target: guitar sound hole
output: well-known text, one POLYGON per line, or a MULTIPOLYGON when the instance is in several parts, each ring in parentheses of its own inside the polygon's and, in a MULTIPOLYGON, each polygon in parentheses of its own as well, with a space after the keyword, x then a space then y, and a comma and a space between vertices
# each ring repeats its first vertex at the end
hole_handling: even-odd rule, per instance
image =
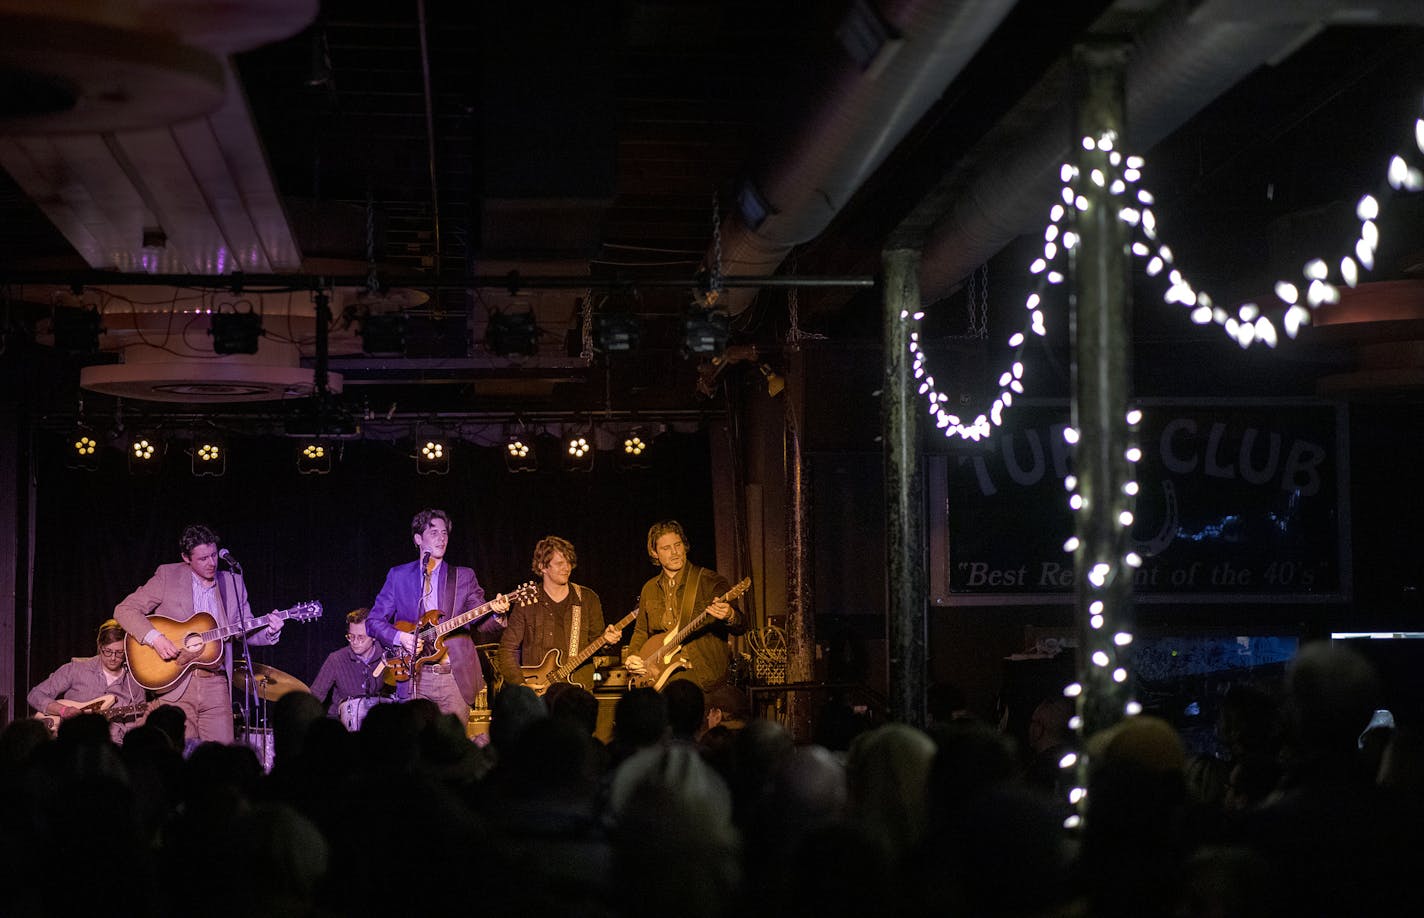
POLYGON ((204 647, 204 643, 199 635, 190 633, 183 638, 183 649, 194 654, 201 652, 204 647))

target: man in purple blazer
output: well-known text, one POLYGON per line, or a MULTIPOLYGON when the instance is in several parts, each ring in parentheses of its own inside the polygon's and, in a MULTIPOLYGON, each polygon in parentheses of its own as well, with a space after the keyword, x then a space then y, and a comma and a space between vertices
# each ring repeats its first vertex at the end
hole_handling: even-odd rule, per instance
MULTIPOLYGON (((220 538, 207 526, 195 524, 185 528, 179 539, 182 562, 159 565, 152 577, 115 607, 113 616, 130 636, 138 640, 144 654, 151 651, 164 661, 175 661, 181 654, 174 642, 146 619, 153 613, 179 622, 191 619, 198 611, 211 614, 219 628, 253 619, 245 583, 239 573, 218 570, 220 538)), ((230 744, 234 741, 234 721, 230 686, 232 667, 232 642, 225 642, 221 662, 209 667, 193 665, 174 681, 157 689, 156 703, 174 705, 186 711, 186 738, 230 744)), ((273 618, 268 626, 248 635, 249 643, 268 646, 278 641, 283 622, 273 618)), ((137 670, 141 661, 129 659, 131 669, 137 670)))
MULTIPOLYGON (((410 655, 416 653, 415 631, 397 629, 397 622, 414 626, 428 610, 439 610, 441 622, 483 606, 486 596, 471 568, 444 564, 451 524, 444 510, 426 509, 416 514, 410 527, 418 559, 391 568, 367 618, 367 630, 386 646, 410 655)), ((446 656, 415 668, 409 681, 398 684, 396 698, 426 697, 466 725, 477 694, 485 686, 473 638, 468 628, 458 628, 444 636, 446 656)), ((504 627, 509 600, 500 594, 489 604, 496 613, 474 623, 475 633, 483 640, 493 640, 504 627)), ((434 648, 421 647, 419 656, 428 656, 434 648)))

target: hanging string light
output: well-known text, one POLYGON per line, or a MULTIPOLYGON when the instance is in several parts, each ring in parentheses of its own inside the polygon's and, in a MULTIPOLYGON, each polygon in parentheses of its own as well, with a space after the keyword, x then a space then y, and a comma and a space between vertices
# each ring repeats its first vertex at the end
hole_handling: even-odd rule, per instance
MULTIPOLYGON (((1140 184, 1146 160, 1109 148, 1109 170, 1092 169, 1086 179, 1123 199, 1117 217, 1134 229, 1131 250, 1150 278, 1163 277, 1163 301, 1189 309, 1192 322, 1202 325, 1215 324, 1243 348, 1259 342, 1275 348, 1282 333, 1293 340, 1320 305, 1339 302, 1341 284, 1354 289, 1363 271, 1372 271, 1380 242, 1379 217, 1394 193, 1424 191, 1424 171, 1409 161, 1415 155, 1406 149, 1389 159, 1379 190, 1360 196, 1354 209, 1360 230, 1349 251, 1337 259, 1313 258, 1303 264, 1300 278, 1278 280, 1273 286, 1275 319, 1257 302, 1243 303, 1232 312, 1214 302, 1208 292, 1197 290, 1175 263, 1174 253, 1160 238, 1153 206, 1156 198, 1140 184)), ((939 390, 929 372, 918 326, 911 330, 909 346, 919 393, 927 399, 929 413, 945 436, 977 441, 990 435, 1023 387, 1023 350, 1030 334, 1047 334, 1042 306, 1046 289, 1063 283, 1062 258, 1079 241, 1070 226, 1073 214, 1087 207, 1087 199, 1079 192, 1080 170, 1069 162, 1060 168, 1060 199, 1051 207, 1041 255, 1032 261, 1028 270, 1038 281, 1026 300, 1024 327, 1011 335, 1007 344, 1014 349, 1009 367, 998 377, 998 392, 989 410, 967 423, 944 407, 950 397, 939 390)), ((1419 155, 1424 156, 1424 118, 1415 118, 1412 140, 1419 155)), ((1083 137, 1084 150, 1099 149, 1100 138, 1083 137)), ((900 316, 918 323, 925 316, 922 310, 900 316)))

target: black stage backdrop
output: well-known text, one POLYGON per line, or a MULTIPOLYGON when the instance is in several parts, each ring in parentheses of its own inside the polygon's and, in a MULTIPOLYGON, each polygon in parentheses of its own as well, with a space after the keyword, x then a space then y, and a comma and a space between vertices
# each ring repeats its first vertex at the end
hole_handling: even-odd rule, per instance
POLYGON ((345 612, 372 603, 389 567, 416 558, 409 527, 412 516, 425 506, 443 507, 454 520, 447 560, 474 568, 489 597, 534 578, 530 565, 533 545, 543 535, 558 534, 575 544, 579 563, 573 579, 598 591, 610 621, 635 608, 639 587, 655 570, 644 549, 647 526, 661 518, 678 518, 687 530, 695 563, 715 565, 710 463, 706 433, 664 435, 655 442, 652 469, 619 470, 610 453, 599 453, 593 472, 544 471, 510 474, 498 450, 455 444, 449 475, 418 475, 408 445, 349 441, 328 475, 298 475, 295 440, 228 438, 228 469, 222 477, 193 477, 186 445, 171 444, 158 474, 130 475, 122 452, 106 450, 98 472, 66 469, 64 444, 44 438, 38 443, 34 599, 28 674, 22 651, 18 690, 23 693, 71 656, 93 654, 96 630, 118 601, 151 576, 157 564, 180 560, 177 536, 190 521, 211 525, 243 566, 255 615, 314 599, 324 603, 325 615, 314 623, 289 622, 279 646, 252 648, 253 658, 310 683, 326 654, 343 645, 345 612))

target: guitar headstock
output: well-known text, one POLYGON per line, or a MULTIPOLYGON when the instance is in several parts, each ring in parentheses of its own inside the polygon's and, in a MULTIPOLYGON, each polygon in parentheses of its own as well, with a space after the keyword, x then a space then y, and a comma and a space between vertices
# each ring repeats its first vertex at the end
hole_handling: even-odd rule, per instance
POLYGON ((311 621, 321 617, 323 613, 322 604, 318 601, 307 601, 294 606, 286 611, 286 617, 298 621, 311 621))
POLYGON ((527 605, 531 604, 537 600, 538 596, 539 585, 532 580, 524 583, 505 594, 512 604, 527 605))
POLYGON ((744 578, 720 597, 721 600, 729 602, 738 598, 750 588, 752 581, 750 576, 744 578))

